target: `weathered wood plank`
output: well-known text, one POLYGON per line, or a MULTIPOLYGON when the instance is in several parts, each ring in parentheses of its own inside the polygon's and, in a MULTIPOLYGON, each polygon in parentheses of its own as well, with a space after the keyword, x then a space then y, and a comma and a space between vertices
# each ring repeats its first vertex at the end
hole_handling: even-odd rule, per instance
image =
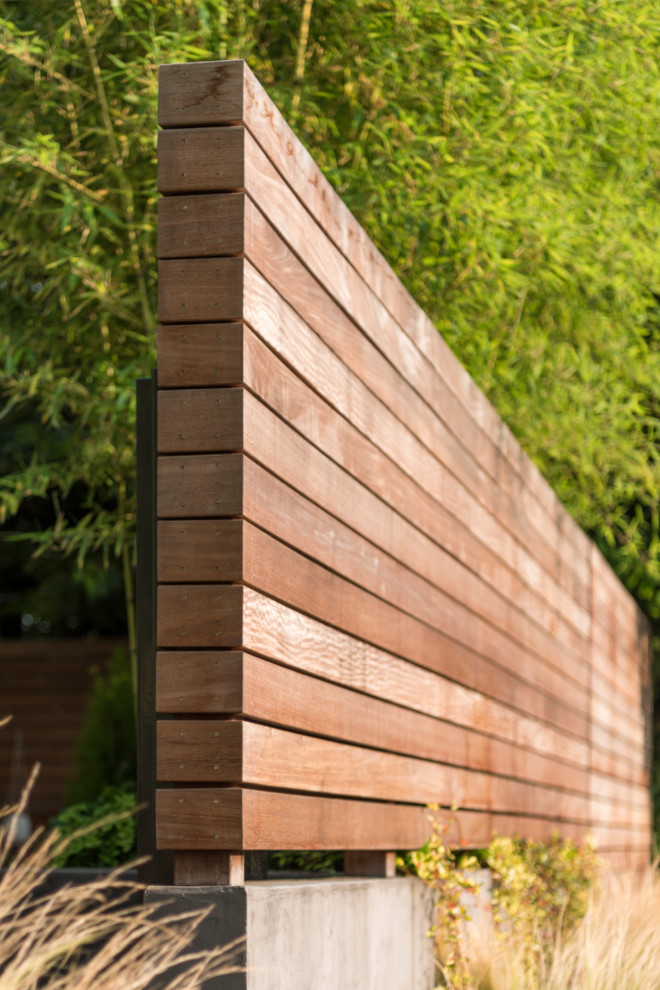
POLYGON ((222 850, 243 850, 248 848, 245 844, 242 791, 238 788, 206 789, 157 789, 155 793, 156 819, 156 841, 158 849, 197 850, 209 849, 222 850))
POLYGON ((243 580, 243 523, 239 520, 224 519, 211 522, 197 520, 159 521, 157 529, 157 579, 161 582, 198 582, 219 581, 229 583, 243 580))
POLYGON ((243 415, 244 397, 242 389, 225 388, 209 390, 161 390, 158 394, 158 451, 162 453, 186 453, 210 451, 217 452, 239 450, 243 447, 244 433, 243 415))
POLYGON ((302 792, 420 804, 434 803, 474 810, 506 809, 514 814, 533 814, 586 823, 590 821, 590 801, 588 795, 553 789, 478 771, 308 736, 250 722, 176 720, 157 724, 158 754, 157 777, 160 782, 244 784, 302 792))
POLYGON ((164 323, 210 322, 214 320, 240 320, 243 315, 243 258, 209 258, 160 261, 158 267, 158 319, 164 323))
POLYGON ((554 708, 545 695, 538 698, 533 693, 523 699, 523 706, 517 710, 488 697, 490 686, 474 678, 467 662, 462 666, 460 682, 455 683, 394 656, 249 589, 244 588, 244 646, 247 651, 266 656, 308 672, 439 717, 473 726, 486 733, 505 738, 561 757, 580 766, 588 766, 588 749, 585 741, 557 730, 554 720, 554 708))
MULTIPOLYGON (((574 658, 558 648, 557 644, 530 622, 528 616, 515 609, 434 544, 428 543, 420 554, 418 545, 425 542, 417 532, 411 544, 400 545, 409 566, 403 566, 334 517, 280 481, 247 457, 244 466, 244 502, 241 514, 278 538, 402 610, 466 642, 471 640, 463 634, 467 625, 485 629, 484 618, 498 629, 485 634, 500 639, 503 632, 515 641, 514 650, 524 648, 549 662, 577 684, 585 684, 582 667, 575 670, 574 658), (438 594, 437 583, 446 594, 438 594), (412 568, 417 565, 419 577, 412 568)), ((189 576, 181 580, 213 580, 214 563, 203 545, 222 538, 212 521, 197 520, 184 531, 172 535, 178 549, 169 548, 166 556, 161 555, 162 567, 168 561, 169 571, 161 570, 161 580, 176 580, 177 567, 184 566, 189 576), (192 571, 189 565, 198 559, 199 569, 192 571)))
MULTIPOLYGON (((251 387, 266 393, 267 400, 277 403, 277 411, 307 433, 323 448, 337 458, 347 470, 354 472, 379 495, 390 498, 401 515, 395 526, 384 520, 388 508, 380 500, 371 499, 369 510, 361 514, 361 522, 352 524, 374 540, 393 539, 408 552, 404 555, 442 572, 452 569, 451 585, 461 571, 446 554, 443 545, 475 570, 479 570, 502 592, 512 581, 510 598, 524 606, 533 618, 538 610, 547 625, 557 621, 551 617, 546 618, 540 594, 549 590, 543 583, 532 602, 515 572, 508 576, 497 561, 490 564, 489 543, 496 542, 492 532, 484 531, 483 542, 476 544, 473 533, 453 516, 449 516, 441 500, 432 500, 390 460, 382 456, 358 433, 341 420, 334 420, 331 412, 265 348, 249 336, 249 349, 246 355, 246 380, 251 387), (420 542, 420 535, 414 532, 406 520, 413 518, 435 537, 436 549, 421 553, 411 548, 420 542)), ((215 400, 209 391, 197 390, 191 394, 161 396, 161 404, 168 407, 169 440, 167 449, 184 449, 197 422, 205 444, 220 450, 223 446, 214 442, 218 428, 206 429, 205 424, 213 422, 215 400), (208 400, 209 410, 202 408, 208 400)), ((324 488, 327 483, 323 478, 333 469, 310 450, 305 459, 319 462, 306 468, 307 488, 324 488)), ((343 497, 336 491, 333 495, 334 504, 345 504, 353 514, 368 497, 364 491, 355 491, 343 497)), ((292 469, 302 463, 300 456, 282 455, 276 470, 292 469)), ((538 634, 530 627, 529 632, 539 649, 539 635, 551 652, 557 650, 554 640, 545 633, 538 634)), ((572 662, 567 674, 585 681, 585 667, 572 662)), ((238 447, 238 442, 231 429, 220 431, 219 436, 230 435, 229 447, 238 447)), ((522 628, 529 624, 529 618, 521 611, 515 623, 522 628)), ((338 484, 350 488, 349 480, 335 471, 338 484)), ((527 561, 521 560, 517 564, 526 569, 527 576, 535 579, 527 561)), ((507 616, 494 601, 490 614, 507 616)), ((386 549, 395 556, 402 556, 396 545, 386 549)), ((238 402, 236 395, 225 398, 219 393, 220 400, 238 402)), ((478 592, 480 602, 489 589, 478 592)), ((303 483, 297 477, 293 486, 298 487, 303 483)), ((460 585, 454 585, 455 593, 460 594, 460 585)), ((281 443, 271 449, 282 450, 281 443)))
POLYGON ((244 194, 223 193, 218 195, 180 196, 161 198, 158 203, 157 257, 161 259, 210 256, 240 255, 244 250, 244 194))
POLYGON ((244 170, 243 149, 245 133, 243 127, 223 127, 203 132, 195 127, 189 130, 161 131, 158 135, 158 189, 163 194, 204 192, 208 187, 209 179, 213 180, 216 190, 229 190, 241 189, 244 184, 244 170))
MULTIPOLYGON (((161 456, 157 458, 157 513, 160 518, 186 518, 205 516, 231 516, 241 514, 243 506, 243 456, 238 454, 209 455, 161 456)), ((173 435, 178 438, 178 434, 172 430, 173 435)), ((240 433, 236 440, 240 440, 240 433)))
POLYGON ((163 161, 158 183, 171 197, 162 203, 160 229, 162 350, 159 441, 159 693, 168 711, 182 716, 188 703, 203 718, 162 722, 161 768, 168 779, 254 786, 182 788, 160 797, 180 823, 197 801, 191 844, 173 827, 163 841, 181 851, 181 870, 198 849, 226 857, 234 850, 314 846, 377 853, 411 845, 421 810, 410 803, 461 800, 469 808, 453 818, 458 840, 494 827, 545 838, 559 817, 576 838, 591 826, 614 863, 640 857, 650 830, 648 625, 600 556, 570 519, 492 409, 324 179, 244 65, 169 66, 162 74, 163 161), (182 662, 191 676, 186 689, 177 687, 182 662))
MULTIPOLYGON (((192 849, 340 849, 389 850, 393 845, 399 848, 420 848, 431 832, 428 811, 422 807, 241 788, 185 788, 157 790, 157 848, 192 849)), ((494 828, 503 834, 520 834, 537 839, 549 839, 557 825, 550 819, 491 813, 448 810, 439 814, 448 825, 447 842, 477 847, 489 844, 494 828)), ((637 836, 638 848, 643 844, 643 832, 599 826, 597 832, 604 848, 632 845, 631 836, 637 836)), ((564 835, 582 840, 589 831, 585 825, 566 823, 561 830, 564 835)))
POLYGON ((415 848, 423 844, 429 833, 426 809, 408 805, 397 805, 234 788, 180 788, 157 791, 157 848, 204 849, 344 849, 415 848))
MULTIPOLYGON (((362 411, 358 424, 362 433, 375 432, 391 458, 403 461, 409 477, 415 480, 427 494, 431 493, 450 510, 455 520, 462 522, 469 517, 472 529, 485 544, 493 546, 506 564, 524 576, 556 609, 555 623, 561 624, 566 617, 585 634, 588 629, 588 616, 555 584, 546 578, 543 570, 536 562, 469 493, 457 486, 453 477, 445 473, 442 466, 408 436, 401 433, 398 421, 390 420, 382 405, 375 408, 357 380, 346 376, 346 372, 327 348, 319 350, 321 344, 296 315, 268 286, 250 265, 246 265, 246 313, 249 319, 265 333, 268 344, 281 354, 285 360, 297 367, 322 390, 332 387, 331 398, 345 415, 348 409, 351 420, 362 411)), ((272 371, 259 376, 259 394, 273 393, 273 381, 278 380, 272 371)), ((286 390, 277 389, 280 405, 286 398, 286 390)), ((293 387, 289 375, 289 390, 293 387)))
MULTIPOLYGON (((426 609, 423 595, 408 604, 418 613, 422 611, 422 626, 415 616, 403 611, 390 594, 379 598, 344 580, 345 569, 341 546, 334 571, 319 567, 306 556, 296 555, 291 549, 250 524, 223 519, 211 521, 160 522, 158 540, 159 580, 164 581, 243 581, 306 612, 399 655, 418 660, 426 649, 446 647, 443 641, 434 641, 433 630, 450 636, 482 656, 493 660, 529 683, 535 683, 559 699, 564 695, 565 679, 537 662, 510 640, 491 627, 486 627, 478 614, 468 614, 460 604, 448 599, 426 609)), ((575 684, 569 706, 576 711, 586 711, 590 699, 575 684)))
MULTIPOLYGON (((559 512, 570 537, 584 550, 588 547, 584 535, 562 509, 546 482, 523 454, 518 445, 490 405, 440 338, 428 319, 411 298, 385 260, 336 194, 246 65, 225 63, 223 71, 232 73, 233 85, 240 85, 241 75, 245 93, 244 122, 278 170, 322 228, 381 299, 403 328, 415 339, 423 352, 428 354, 437 366, 449 369, 447 377, 464 407, 470 410, 479 426, 536 490, 535 495, 552 514, 559 512)), ((205 105, 206 112, 195 111, 195 122, 202 124, 227 123, 222 111, 211 113, 209 100, 203 100, 215 70, 213 62, 196 65, 185 91, 179 91, 181 66, 168 67, 160 79, 164 92, 161 115, 162 126, 170 126, 181 120, 181 94, 198 92, 194 102, 205 105)))
POLYGON ((243 589, 239 585, 160 585, 157 590, 157 646, 180 648, 201 646, 230 647, 240 647, 242 641, 243 589))
MULTIPOLYGON (((553 617, 541 599, 532 595, 514 572, 502 570, 488 548, 476 542, 470 532, 453 525, 439 503, 422 505, 424 529, 431 531, 434 541, 410 524, 404 514, 408 505, 413 512, 414 496, 402 494, 399 516, 393 516, 381 499, 370 497, 363 487, 352 485, 342 471, 333 471, 322 456, 310 449, 294 434, 288 434, 272 420, 272 427, 261 422, 255 436, 265 435, 266 442, 255 456, 267 459, 268 466, 285 474, 290 485, 310 491, 311 498, 335 512, 338 504, 346 505, 346 522, 355 530, 364 532, 374 549, 365 552, 364 567, 373 571, 373 580, 383 580, 376 573, 379 554, 374 545, 379 541, 388 555, 400 559, 409 571, 419 570, 421 577, 463 602, 507 633, 518 633, 519 642, 533 646, 536 624, 547 638, 553 631, 553 617), (279 464, 272 454, 277 450, 280 455, 279 464)), ((243 500, 241 496, 242 471, 231 454, 225 462, 222 456, 159 458, 159 515, 180 518, 244 514, 256 521, 266 520, 271 494, 282 488, 282 483, 250 461, 244 465, 249 477, 243 500)), ((368 464, 368 448, 359 434, 352 434, 343 447, 353 455, 346 467, 363 465, 363 480, 380 479, 393 498, 399 491, 396 468, 387 473, 385 463, 368 464)), ((175 418, 180 408, 173 396, 167 400, 175 418)), ((287 381, 286 369, 277 369, 282 385, 287 381)), ((343 524, 332 522, 338 540, 343 524)))
POLYGON ((157 664, 157 711, 178 713, 233 713, 270 723, 340 740, 500 774, 585 793, 589 779, 586 771, 537 752, 485 735, 480 731, 436 719, 300 673, 247 654, 213 652, 191 653, 160 651, 157 664))
MULTIPOLYGON (((394 654, 455 678, 465 678, 464 666, 470 665, 475 681, 482 683, 484 692, 501 691, 506 684, 509 700, 521 708, 520 696, 531 697, 541 692, 555 701, 554 719, 568 731, 586 737, 588 697, 574 689, 569 700, 564 699, 562 676, 522 653, 516 657, 513 644, 508 643, 498 652, 495 634, 491 631, 480 641, 476 621, 463 634, 463 643, 457 643, 446 634, 407 615, 291 549, 250 524, 243 522, 243 582, 331 625, 394 654)), ((189 634, 195 636, 195 646, 213 647, 214 626, 206 625, 203 633, 204 618, 200 610, 207 604, 199 598, 197 608, 189 603, 189 634)), ((240 580, 234 569, 222 570, 222 560, 212 565, 218 581, 227 582, 240 580)), ((191 580, 213 580, 211 570, 189 575, 191 580)), ((221 535, 226 521, 219 520, 214 524, 221 535)), ((187 567, 195 566, 192 557, 187 567)), ((232 642, 220 645, 238 645, 232 642)))
MULTIPOLYGON (((285 369, 280 372, 276 365, 268 364, 264 366, 259 354, 255 352, 255 347, 252 336, 248 336, 246 344, 250 349, 250 354, 248 358, 249 368, 245 370, 250 372, 249 379, 253 386, 258 387, 263 383, 264 379, 270 378, 270 380, 279 382, 281 378, 287 380, 288 384, 288 389, 295 388, 295 381, 285 369)), ((557 631, 558 636, 562 631, 563 627, 563 620, 558 614, 548 621, 557 631)), ((521 561, 515 561, 524 571, 529 572, 529 563, 524 563, 521 561)), ((525 592, 519 586, 514 594, 516 601, 520 601, 521 594, 525 592)), ((538 599, 536 607, 539 611, 547 610, 547 606, 538 599)), ((383 466, 378 464, 378 469, 373 472, 378 477, 383 477, 383 466)), ((351 442, 350 449, 354 447, 355 443, 359 443, 361 439, 359 435, 351 442)), ((464 514, 468 514, 474 520, 474 516, 469 510, 469 506, 464 507, 464 514)), ((315 400, 313 393, 309 398, 305 400, 307 406, 315 400)), ((548 594, 549 590, 546 583, 539 591, 539 595, 543 590, 548 594)), ((571 642, 572 649, 579 648, 579 642, 571 642)), ((303 398, 294 400, 298 409, 303 398)), ((361 456, 360 461, 369 464, 368 458, 361 456)), ((406 503, 405 509, 410 513, 410 503, 406 503)), ((534 607, 530 608, 528 603, 527 610, 534 614, 534 607)), ((488 533, 486 532, 484 536, 484 540, 488 541, 488 533)), ((297 357, 300 359, 299 344, 297 357)), ((285 339, 291 335, 283 334, 285 339)), ((318 366, 324 366, 322 361, 318 366)), ((451 525, 447 529, 452 530, 451 525)), ((501 585, 501 579, 497 582, 501 585)), ((388 488, 392 489, 391 483, 388 488)), ((562 604, 560 600, 558 606, 562 604)), ((334 376, 326 376, 330 378, 334 376)), ((270 391, 272 393, 272 385, 270 391)))
MULTIPOLYGON (((248 255, 300 314, 325 336, 336 337, 341 323, 348 319, 333 302, 325 289, 314 280, 250 201, 246 201, 246 247, 248 255)), ((373 358, 362 361, 358 372, 369 375, 373 386, 394 402, 399 391, 405 392, 408 380, 415 381, 421 359, 419 354, 396 354, 396 346, 403 338, 400 329, 392 326, 392 339, 383 339, 386 315, 378 309, 378 301, 372 296, 363 298, 367 289, 352 268, 339 260, 332 252, 319 255, 314 271, 337 291, 337 286, 346 284, 340 303, 352 314, 358 314, 357 322, 364 329, 375 328, 379 342, 394 363, 388 370, 398 378, 398 388, 388 387, 387 379, 374 364, 373 358), (406 368, 406 378, 402 378, 395 369, 406 368)), ((555 578, 562 578, 561 555, 566 554, 572 566, 564 566, 567 575, 563 585, 570 586, 589 562, 577 557, 574 544, 569 542, 564 550, 564 534, 544 512, 535 521, 533 509, 538 503, 526 499, 526 489, 513 480, 507 484, 507 468, 501 464, 497 481, 499 514, 515 537, 530 545, 539 559, 555 578)), ((287 200, 288 191, 275 174, 264 175, 267 162, 255 163, 255 191, 263 205, 278 210, 277 223, 295 231, 299 253, 306 249, 304 256, 308 265, 323 235, 295 199, 287 200)), ((468 452, 440 420, 436 419, 434 429, 428 429, 427 439, 449 458, 449 465, 459 479, 468 484, 481 503, 488 505, 492 498, 489 489, 493 484, 468 452)), ((182 254, 199 255, 210 251, 216 239, 215 234, 224 229, 221 221, 213 223, 213 205, 205 212, 207 237, 180 250, 182 254)), ((412 416, 419 430, 435 418, 426 406, 422 415, 410 403, 410 397, 403 394, 398 401, 406 422, 412 416)), ((387 443, 400 444, 397 436, 402 424, 380 416, 373 420, 374 429, 380 429, 387 443)), ((437 403, 437 384, 433 369, 427 368, 432 381, 426 390, 426 399, 437 403)), ((352 333, 343 332, 343 339, 357 340, 360 336, 351 323, 352 333)), ((321 365, 320 369, 325 382, 336 380, 321 365)), ((203 208, 200 204, 196 226, 203 226, 203 208)), ((186 240, 188 224, 186 220, 181 235, 177 240, 186 240)), ((588 593, 585 589, 581 603, 586 604, 588 593)), ((419 471, 420 453, 418 449, 416 456, 419 471)), ((381 366, 387 363, 379 353, 381 366)), ((214 318, 208 309, 206 318, 214 318)), ((191 259, 190 266, 198 264, 191 259)))
POLYGON ((160 388, 185 387, 204 385, 219 386, 243 384, 243 334, 241 324, 201 324, 160 326, 157 331, 158 365, 158 384, 160 388))
POLYGON ((157 739, 157 781, 174 781, 211 782, 233 784, 245 783, 244 758, 245 722, 231 720, 178 720, 174 721, 158 721, 156 725, 157 739))
MULTIPOLYGON (((246 136, 246 184, 251 196, 278 233, 280 244, 283 239, 332 297, 350 314, 362 331, 394 361, 397 347, 406 337, 377 296, 343 257, 313 218, 290 191, 251 136, 246 136)), ((584 605, 587 601, 588 561, 557 525, 554 517, 545 512, 536 500, 528 498, 525 486, 508 483, 506 462, 501 465, 497 481, 504 503, 510 492, 522 504, 525 534, 553 571, 563 556, 566 567, 558 568, 567 588, 573 584, 584 605), (535 522, 537 527, 535 533, 529 524, 535 522)), ((258 230, 248 249, 258 266, 267 264, 270 282, 278 276, 271 259, 278 256, 278 272, 284 271, 282 246, 275 247, 259 220, 260 214, 248 205, 248 229, 258 223, 258 230)), ((295 298, 304 303, 309 289, 310 278, 301 279, 299 266, 289 259, 295 279, 287 281, 287 291, 282 292, 290 303, 295 298)), ((419 366, 426 363, 417 350, 405 364, 408 381, 414 382, 423 374, 435 370, 428 367, 422 371, 419 366)), ((437 374, 434 374, 434 390, 428 396, 434 408, 437 401, 437 374)), ((461 438, 469 450, 470 433, 461 438)), ((294 302, 296 308, 305 319, 305 312, 294 302)), ((473 471, 481 472, 479 466, 474 462, 473 471)))
POLYGON ((207 120, 229 122, 242 120, 244 112, 244 62, 236 60, 221 62, 213 62, 159 66, 158 120, 161 126, 197 125, 207 120), (203 79, 200 73, 199 66, 203 66, 203 79))
POLYGON ((197 850, 180 850, 174 853, 174 870, 173 881, 176 886, 198 885, 212 886, 243 885, 245 877, 245 858, 243 854, 229 851, 197 850))
POLYGON ((231 651, 176 651, 158 651, 156 667, 156 713, 180 713, 230 714, 243 712, 243 653, 231 651))
MULTIPOLYGON (((170 394, 161 394, 161 406, 167 410, 167 417, 161 422, 174 424, 169 428, 169 435, 177 438, 167 446, 174 446, 179 437, 183 437, 179 444, 185 445, 197 426, 200 439, 195 443, 213 446, 217 448, 239 446, 239 439, 232 433, 231 424, 240 417, 236 408, 242 397, 246 407, 257 420, 263 415, 251 396, 238 390, 178 390, 170 394), (230 422, 228 429, 224 428, 223 413, 226 409, 230 422), (231 438, 227 445, 223 440, 228 434, 231 438)), ((329 486, 325 476, 328 472, 328 461, 310 450, 305 458, 299 456, 283 458, 285 462, 295 464, 308 480, 314 479, 314 483, 319 486, 339 504, 353 505, 355 499, 340 495, 329 486), (309 470, 309 454, 318 461, 315 470, 309 470)), ((253 432, 247 425, 248 434, 252 433, 266 451, 256 451, 255 456, 262 460, 277 450, 281 455, 283 450, 281 442, 268 442, 262 421, 253 432)), ((373 514, 368 511, 363 514, 364 523, 374 528, 373 514)), ((377 520, 383 513, 382 503, 374 501, 373 507, 377 520)), ((274 421, 273 424, 280 433, 283 428, 280 421, 274 421)), ((391 526, 379 527, 386 533, 393 531, 391 526)), ((522 657, 522 664, 529 664, 530 658, 522 657)), ((364 491, 355 495, 364 501, 364 491)), ((244 442, 250 447, 248 437, 244 437, 244 442)), ((341 481, 345 485, 345 476, 340 474, 341 481)), ((399 529, 403 527, 402 521, 398 519, 399 529)), ((508 646, 504 652, 509 653, 508 646)))

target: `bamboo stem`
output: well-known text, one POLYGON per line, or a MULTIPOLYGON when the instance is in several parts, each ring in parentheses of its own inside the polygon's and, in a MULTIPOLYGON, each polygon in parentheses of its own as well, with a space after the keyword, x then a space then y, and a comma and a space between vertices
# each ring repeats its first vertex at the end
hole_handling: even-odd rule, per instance
MULTIPOLYGON (((302 82, 304 72, 305 58, 307 50, 313 0, 304 0, 301 21, 294 80, 299 86, 302 82)), ((300 90, 298 89, 294 95, 292 105, 294 110, 298 108, 300 100, 300 90)))

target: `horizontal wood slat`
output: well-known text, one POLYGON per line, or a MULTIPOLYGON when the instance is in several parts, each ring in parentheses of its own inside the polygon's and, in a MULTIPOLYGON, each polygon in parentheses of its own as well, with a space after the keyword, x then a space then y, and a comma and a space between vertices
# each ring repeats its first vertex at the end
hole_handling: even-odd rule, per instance
POLYGON ((177 782, 238 783, 255 786, 421 804, 435 803, 470 810, 489 810, 494 807, 506 807, 513 813, 578 822, 608 825, 619 823, 640 826, 647 824, 644 807, 620 807, 595 793, 588 799, 582 795, 492 774, 431 761, 289 732, 273 727, 242 721, 178 720, 158 723, 158 780, 177 782))
POLYGON ((557 502, 553 492, 529 459, 525 458, 517 442, 402 284, 383 257, 322 174, 313 160, 244 62, 197 63, 193 70, 187 65, 160 66, 159 123, 164 128, 179 127, 183 121, 200 126, 231 123, 235 121, 221 105, 206 96, 210 91, 222 93, 243 89, 243 122, 280 174, 335 244, 382 300, 403 329, 418 345, 434 366, 447 368, 446 380, 461 407, 468 410, 500 458, 505 456, 549 512, 555 513, 575 544, 587 552, 588 542, 579 528, 557 502))
MULTIPOLYGON (((244 788, 181 788, 156 791, 158 848, 183 849, 300 849, 319 848, 386 849, 393 838, 401 848, 418 848, 429 837, 430 815, 426 809, 416 806, 313 796, 244 788), (315 836, 314 845, 310 845, 310 834, 315 836)), ((556 826, 551 820, 486 812, 457 811, 444 813, 439 820, 448 826, 447 842, 475 847, 488 845, 494 830, 504 834, 518 833, 537 840, 550 839, 556 826)), ((605 849, 623 845, 639 849, 644 846, 639 836, 621 829, 601 827, 595 832, 603 837, 605 849)), ((579 841, 589 833, 584 825, 566 825, 563 833, 579 841)))
POLYGON ((494 829, 547 839, 557 825, 577 839, 592 830, 615 868, 640 861, 650 839, 648 627, 637 608, 350 214, 242 61, 160 67, 159 262, 157 695, 159 779, 170 786, 157 793, 158 847, 228 857, 247 849, 341 848, 363 855, 420 845, 430 832, 426 803, 454 804, 449 842, 486 845, 494 829))
MULTIPOLYGON (((492 597, 494 584, 497 593, 509 597, 524 617, 528 615, 546 627, 553 640, 557 639, 571 650, 579 665, 586 650, 585 638, 573 632, 561 611, 562 602, 558 599, 555 610, 547 604, 554 590, 538 570, 530 566, 529 559, 516 561, 507 569, 492 551, 493 530, 485 530, 481 540, 477 539, 473 515, 466 504, 457 503, 455 514, 450 514, 442 501, 433 499, 391 459, 382 454, 345 420, 333 420, 331 410, 293 375, 287 366, 276 361, 274 356, 249 329, 245 328, 245 383, 338 463, 396 509, 403 518, 394 525, 378 521, 378 532, 385 534, 372 540, 381 544, 389 536, 390 542, 400 532, 399 542, 406 548, 415 537, 408 520, 412 518, 436 542, 435 550, 410 549, 416 560, 435 564, 455 588, 470 575, 460 576, 451 556, 455 556, 470 570, 476 571, 486 584, 480 584, 479 598, 492 597), (521 570, 530 586, 521 579, 521 570), (472 520, 469 527, 465 522, 468 517, 472 520)), ((276 342, 271 330, 277 323, 277 316, 271 312, 260 322, 270 328, 269 341, 275 347, 289 336, 282 330, 276 342)), ((282 356, 291 362, 301 364, 300 335, 296 334, 296 349, 282 356)), ((309 474, 308 490, 316 482, 316 474, 326 475, 329 469, 321 467, 309 474)), ((315 362, 307 360, 304 370, 309 377, 315 362)), ((385 512, 385 505, 371 507, 370 514, 385 512)), ((365 534, 365 521, 352 524, 365 534)), ((503 615, 501 601, 493 610, 503 615)), ((349 503, 359 497, 352 493, 349 503)))
MULTIPOLYGON (((309 612, 325 622, 393 653, 426 665, 430 658, 444 651, 449 658, 453 650, 452 640, 461 638, 464 645, 474 652, 473 665, 487 678, 488 674, 482 660, 485 654, 501 667, 503 680, 508 669, 533 690, 533 682, 559 700, 565 684, 560 676, 538 664, 511 643, 499 638, 496 630, 484 628, 479 618, 463 614, 455 618, 452 626, 452 602, 446 602, 444 608, 444 631, 438 630, 345 581, 340 575, 324 568, 252 525, 231 520, 218 520, 209 526, 206 522, 161 523, 159 543, 159 575, 161 581, 183 580, 195 582, 203 581, 244 582, 303 611, 309 612)), ((587 734, 585 707, 579 708, 581 696, 586 706, 586 694, 580 695, 575 687, 574 694, 565 704, 565 722, 578 734, 587 734)), ((447 666, 440 660, 433 664, 436 670, 447 666)), ((452 667, 442 671, 456 676, 452 667)))
POLYGON ((233 714, 306 732, 400 753, 404 739, 406 752, 415 756, 486 771, 496 767, 499 774, 585 793, 588 785, 588 771, 514 741, 508 742, 484 730, 498 731, 498 726, 483 719, 480 728, 461 726, 461 713, 448 705, 446 713, 456 719, 456 723, 410 710, 384 700, 316 678, 248 654, 211 651, 159 651, 157 666, 157 711, 181 714, 233 714))
MULTIPOLYGON (((287 240, 321 281, 329 287, 341 306, 357 317, 360 328, 368 333, 370 328, 377 327, 380 346, 385 342, 387 352, 394 358, 394 351, 404 340, 394 322, 363 282, 329 242, 317 256, 317 248, 324 240, 322 233, 309 214, 278 180, 278 176, 250 137, 245 136, 254 160, 246 174, 257 177, 248 187, 256 202, 271 213, 271 222, 288 235, 287 240)), ((306 320, 336 322, 335 307, 325 289, 311 279, 310 275, 250 201, 246 199, 246 254, 306 320)), ((588 598, 587 583, 579 587, 576 583, 580 574, 586 583, 588 560, 576 553, 575 545, 566 539, 565 534, 534 500, 526 500, 527 492, 514 482, 507 485, 507 466, 500 466, 498 481, 503 503, 510 490, 526 511, 518 514, 516 530, 523 530, 548 565, 555 571, 563 555, 567 566, 558 575, 563 583, 574 590, 586 606, 588 598), (547 543, 547 531, 554 537, 554 547, 547 543), (536 514, 537 530, 528 529, 536 514)), ((407 356, 397 355, 412 382, 422 373, 434 383, 425 394, 437 403, 437 378, 410 344, 407 356)), ((206 240, 202 239, 201 251, 195 246, 181 252, 192 255, 209 251, 216 226, 209 217, 206 240)), ((447 434, 447 454, 451 454, 451 445, 459 451, 460 445, 452 434, 447 434)), ((482 472, 476 461, 471 461, 471 473, 478 475, 482 472)), ((430 419, 428 409, 424 417, 416 416, 418 425, 430 419)), ((208 188, 217 188, 210 172, 208 188)), ((466 449, 462 456, 464 461, 470 460, 466 449)), ((223 229, 220 221, 216 229, 223 229)))

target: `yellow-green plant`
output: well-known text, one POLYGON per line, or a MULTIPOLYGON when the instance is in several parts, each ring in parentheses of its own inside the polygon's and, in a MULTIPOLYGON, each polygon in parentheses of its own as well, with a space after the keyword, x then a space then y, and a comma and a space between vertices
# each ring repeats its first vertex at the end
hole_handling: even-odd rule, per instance
POLYGON ((512 939, 519 945, 529 987, 537 986, 540 972, 548 963, 558 939, 565 937, 586 914, 591 891, 598 878, 600 863, 594 840, 588 837, 581 845, 556 833, 546 843, 518 837, 495 836, 488 849, 486 859, 493 875, 493 914, 496 936, 512 939))
POLYGON ((470 872, 478 868, 479 864, 475 856, 464 851, 456 852, 450 846, 448 838, 452 821, 438 819, 439 806, 432 805, 430 819, 432 830, 430 838, 421 849, 404 855, 397 860, 399 867, 415 873, 437 893, 436 920, 428 935, 434 937, 436 949, 436 974, 444 986, 455 987, 469 986, 470 981, 465 940, 465 923, 471 920, 464 903, 464 894, 476 895, 480 887, 470 872))
POLYGON ((593 839, 588 838, 580 845, 555 833, 548 842, 495 835, 487 849, 473 853, 453 848, 448 840, 453 818, 440 819, 438 806, 431 807, 431 837, 422 848, 400 858, 398 865, 416 874, 435 891, 437 898, 436 922, 429 933, 436 941, 436 973, 442 987, 479 987, 483 990, 493 986, 490 962, 482 959, 484 945, 475 946, 469 935, 470 917, 465 905, 468 894, 478 898, 480 887, 474 875, 475 869, 484 864, 490 868, 493 883, 492 903, 483 905, 492 918, 489 935, 495 943, 506 946, 515 962, 510 968, 521 975, 520 990, 540 990, 557 945, 563 942, 584 916, 596 887, 601 865, 593 839))

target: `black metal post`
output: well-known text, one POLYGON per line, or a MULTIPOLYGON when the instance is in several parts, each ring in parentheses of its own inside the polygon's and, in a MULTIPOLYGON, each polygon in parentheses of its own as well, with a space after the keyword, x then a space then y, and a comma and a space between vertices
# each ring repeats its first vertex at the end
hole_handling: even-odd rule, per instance
POLYGON ((156 398, 157 388, 155 370, 151 378, 137 379, 137 578, 136 582, 137 608, 138 683, 137 728, 138 758, 138 802, 143 808, 138 814, 138 856, 150 858, 139 869, 139 880, 147 884, 168 884, 172 882, 172 854, 156 850, 154 796, 156 782, 155 707, 156 615, 156 481, 157 459, 156 398))

